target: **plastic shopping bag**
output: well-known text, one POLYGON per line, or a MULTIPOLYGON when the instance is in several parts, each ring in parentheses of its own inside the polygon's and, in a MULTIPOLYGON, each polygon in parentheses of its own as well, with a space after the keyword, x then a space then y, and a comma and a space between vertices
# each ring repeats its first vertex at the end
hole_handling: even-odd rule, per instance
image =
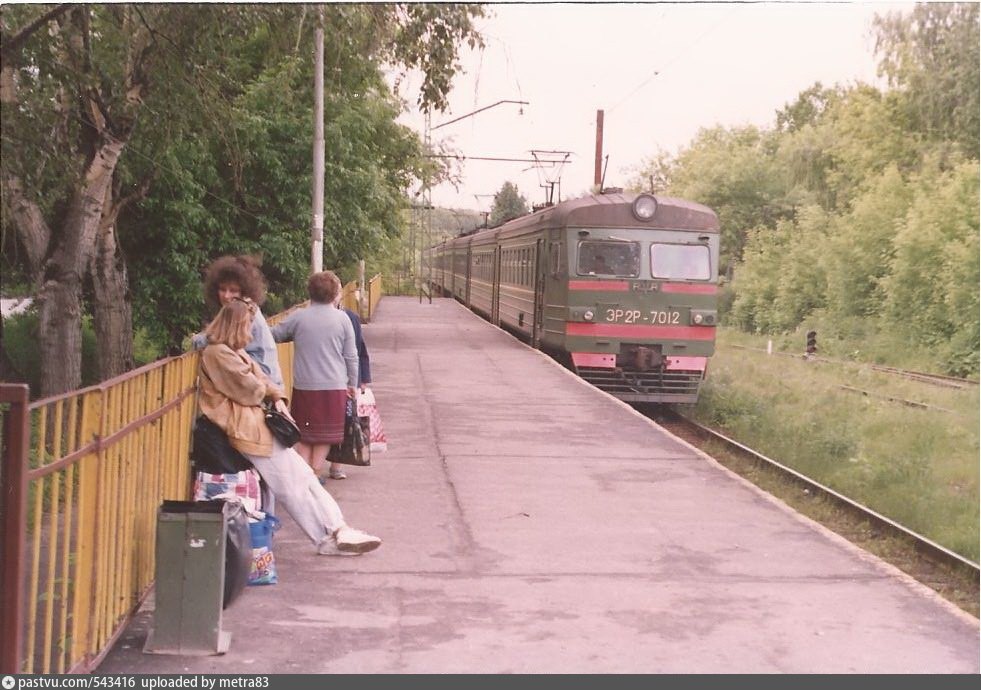
POLYGON ((328 462, 367 467, 371 465, 370 443, 365 428, 368 422, 368 417, 358 418, 355 402, 349 399, 346 406, 345 417, 344 437, 342 443, 332 445, 327 457, 328 462))
POLYGON ((273 548, 273 534, 280 526, 279 520, 274 516, 267 514, 263 520, 250 520, 249 525, 252 542, 252 562, 248 580, 249 586, 273 584, 279 583, 273 548))
POLYGON ((373 452, 381 452, 387 450, 387 439, 384 432, 380 415, 378 411, 376 400, 371 389, 366 387, 358 396, 358 417, 369 419, 368 423, 370 450, 373 452))

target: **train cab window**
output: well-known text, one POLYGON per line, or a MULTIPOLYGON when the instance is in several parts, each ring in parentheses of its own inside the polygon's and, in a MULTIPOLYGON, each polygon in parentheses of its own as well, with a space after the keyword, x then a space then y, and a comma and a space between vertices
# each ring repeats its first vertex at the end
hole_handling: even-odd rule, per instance
POLYGON ((702 245, 660 244, 655 242, 651 247, 651 257, 652 277, 657 278, 677 280, 710 280, 711 274, 709 246, 702 245))
POLYGON ((612 241, 583 241, 579 243, 577 272, 581 275, 605 275, 627 277, 635 277, 639 275, 640 259, 639 243, 634 242, 612 241))

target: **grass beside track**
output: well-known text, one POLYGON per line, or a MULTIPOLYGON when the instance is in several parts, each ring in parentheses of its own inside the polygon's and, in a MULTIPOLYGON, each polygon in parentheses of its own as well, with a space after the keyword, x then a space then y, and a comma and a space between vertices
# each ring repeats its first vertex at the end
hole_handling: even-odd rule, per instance
POLYGON ((979 556, 979 395, 976 387, 961 390, 941 387, 897 377, 860 364, 829 364, 733 348, 732 344, 766 348, 765 338, 753 341, 720 328, 718 347, 699 403, 690 414, 700 422, 717 428, 731 437, 976 562, 979 556), (927 403, 931 409, 915 408, 891 401, 887 397, 927 403), (859 395, 840 386, 862 389, 876 396, 859 395))

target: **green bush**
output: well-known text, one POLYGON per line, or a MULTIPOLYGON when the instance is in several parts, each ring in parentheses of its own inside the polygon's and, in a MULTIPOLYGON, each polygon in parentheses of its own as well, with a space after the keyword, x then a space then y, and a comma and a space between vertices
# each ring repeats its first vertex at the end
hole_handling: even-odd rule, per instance
MULTIPOLYGON (((29 384, 33 398, 38 398, 41 386, 41 372, 38 330, 39 318, 36 308, 24 313, 13 316, 5 320, 3 326, 3 346, 5 354, 15 371, 16 382, 29 384)), ((88 386, 99 382, 96 338, 91 317, 85 316, 82 323, 82 386, 88 386)))

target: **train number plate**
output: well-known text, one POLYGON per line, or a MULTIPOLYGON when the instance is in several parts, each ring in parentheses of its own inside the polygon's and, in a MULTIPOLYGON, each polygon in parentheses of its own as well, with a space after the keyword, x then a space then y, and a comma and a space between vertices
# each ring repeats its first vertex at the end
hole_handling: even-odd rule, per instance
POLYGON ((646 311, 616 308, 605 309, 605 319, 607 323, 644 324, 677 325, 681 323, 681 311, 653 310, 646 311))

